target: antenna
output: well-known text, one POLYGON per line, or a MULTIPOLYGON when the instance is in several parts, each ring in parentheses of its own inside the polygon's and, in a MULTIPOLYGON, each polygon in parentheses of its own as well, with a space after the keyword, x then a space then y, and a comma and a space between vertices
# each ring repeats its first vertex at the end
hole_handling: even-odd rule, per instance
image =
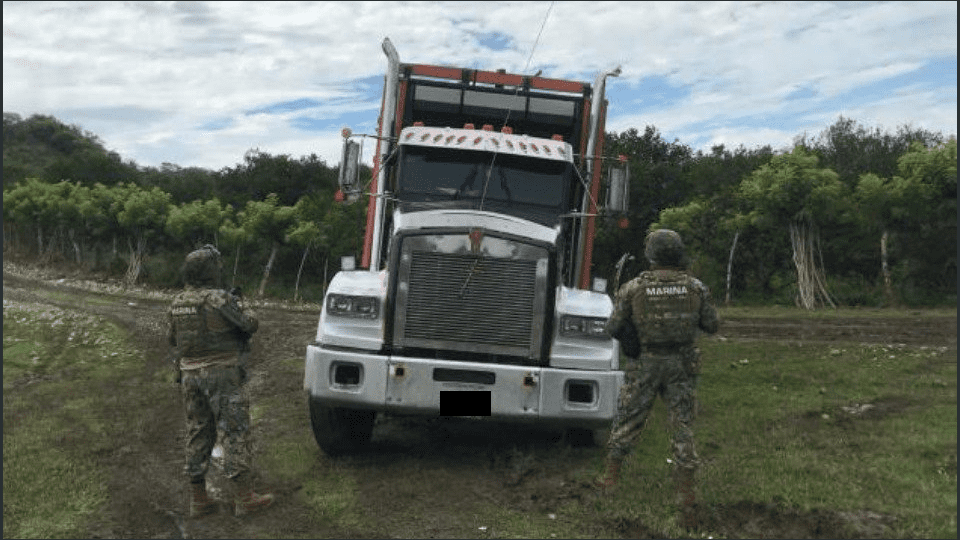
MULTIPOLYGON (((551 1, 535 40, 532 48, 522 72, 527 71, 546 24, 555 2, 551 1)), ((487 171, 486 177, 484 183, 484 187, 479 206, 479 210, 483 210, 485 198, 496 159, 497 151, 494 151, 490 166, 487 171)), ((507 113, 503 125, 506 126, 509 121, 511 109, 507 107, 507 113)), ((533 77, 538 77, 542 72, 541 68, 533 77)), ((515 96, 519 93, 520 87, 518 86, 515 91, 515 96)))

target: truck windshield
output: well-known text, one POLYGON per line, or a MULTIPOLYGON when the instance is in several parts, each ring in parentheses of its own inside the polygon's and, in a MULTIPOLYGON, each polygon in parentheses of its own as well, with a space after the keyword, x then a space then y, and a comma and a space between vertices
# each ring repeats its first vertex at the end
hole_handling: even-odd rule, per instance
POLYGON ((410 210, 432 208, 479 208, 521 215, 540 222, 549 215, 554 222, 564 206, 565 189, 573 173, 572 165, 566 162, 505 154, 414 146, 405 146, 401 148, 397 197, 410 210))

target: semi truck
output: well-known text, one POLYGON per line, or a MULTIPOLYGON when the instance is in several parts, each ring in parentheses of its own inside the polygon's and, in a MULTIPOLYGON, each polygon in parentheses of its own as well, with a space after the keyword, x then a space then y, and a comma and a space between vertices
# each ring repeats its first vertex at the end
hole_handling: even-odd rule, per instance
MULTIPOLYGON (((388 62, 377 133, 370 186, 359 189, 357 136, 345 127, 341 185, 347 195, 369 197, 362 255, 357 269, 346 265, 328 284, 315 338, 306 348, 304 382, 313 433, 319 446, 330 455, 355 452, 369 442, 377 413, 459 416, 551 424, 582 440, 611 425, 624 375, 619 368, 619 344, 604 329, 613 307, 604 279, 591 279, 592 254, 602 183, 606 77, 619 75, 619 69, 598 76, 594 84, 535 76, 435 65, 402 63, 388 37, 382 44, 388 62)), ((607 182, 609 206, 625 210, 626 177, 622 174, 607 182)))

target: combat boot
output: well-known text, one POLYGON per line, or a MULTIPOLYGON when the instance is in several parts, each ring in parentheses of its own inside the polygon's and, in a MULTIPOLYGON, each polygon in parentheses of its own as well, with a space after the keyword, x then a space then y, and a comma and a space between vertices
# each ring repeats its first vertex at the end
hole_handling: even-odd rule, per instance
POLYGON ((217 511, 217 503, 207 495, 205 480, 198 482, 191 482, 191 491, 189 513, 190 518, 197 518, 211 514, 217 511))
POLYGON ((274 502, 275 496, 271 493, 258 494, 252 490, 249 490, 234 499, 234 513, 237 518, 247 514, 259 511, 268 507, 274 502))
POLYGON ((594 482, 595 487, 602 489, 607 489, 615 487, 619 481, 620 469, 622 464, 622 460, 616 458, 608 457, 606 460, 606 465, 604 474, 596 478, 594 482))
POLYGON ((675 478, 676 500, 679 511, 677 522, 680 527, 689 530, 695 529, 698 525, 698 520, 696 514, 696 496, 695 469, 678 467, 675 473, 675 478))

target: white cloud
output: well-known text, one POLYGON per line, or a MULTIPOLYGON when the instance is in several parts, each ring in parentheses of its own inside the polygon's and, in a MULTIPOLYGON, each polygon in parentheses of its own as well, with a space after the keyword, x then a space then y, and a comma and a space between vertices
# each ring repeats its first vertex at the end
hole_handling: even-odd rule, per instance
POLYGON ((907 123, 956 133, 956 83, 946 89, 892 87, 891 96, 859 98, 858 89, 913 72, 933 60, 956 59, 956 3, 927 2, 859 3, 503 2, 322 2, 102 3, 3 3, 3 96, 5 112, 51 114, 92 131, 126 157, 151 166, 165 161, 216 168, 236 164, 248 148, 295 155, 316 151, 331 164, 339 161, 339 118, 348 117, 356 130, 373 129, 380 98, 356 86, 358 80, 379 80, 386 64, 379 43, 389 35, 404 61, 533 72, 543 68, 545 76, 593 81, 596 75, 622 63, 623 75, 608 84, 637 89, 643 77, 660 76, 685 95, 663 106, 638 109, 632 102, 649 103, 639 97, 613 105, 607 129, 618 130, 654 124, 665 134, 732 145, 796 135, 795 127, 813 125, 818 132, 842 113, 868 123, 872 117, 890 126, 907 123), (318 105, 297 111, 249 114, 275 104, 310 99, 318 105), (291 126, 292 120, 305 117, 332 124, 329 130, 305 131, 291 126), (480 37, 500 34, 510 46, 499 51, 485 48, 480 37), (760 129, 742 126, 744 118, 770 122, 760 129), (785 99, 802 89, 803 99, 785 99))
POLYGON ((796 132, 764 128, 721 128, 710 130, 704 134, 708 139, 707 143, 702 146, 704 150, 716 145, 722 144, 731 149, 742 145, 747 148, 754 148, 768 145, 775 150, 792 147, 793 138, 798 134, 796 132))

